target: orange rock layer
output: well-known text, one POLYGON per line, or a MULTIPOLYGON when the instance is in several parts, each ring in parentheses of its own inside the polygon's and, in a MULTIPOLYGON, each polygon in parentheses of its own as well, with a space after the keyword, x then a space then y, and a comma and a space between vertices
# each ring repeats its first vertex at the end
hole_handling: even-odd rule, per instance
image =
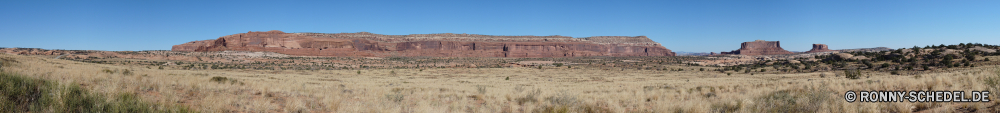
POLYGON ((500 36, 465 34, 454 34, 450 33, 436 34, 388 35, 375 34, 366 32, 329 34, 325 33, 288 33, 274 30, 265 32, 250 32, 224 36, 214 40, 195 41, 173 46, 172 51, 194 51, 198 52, 215 51, 264 51, 303 56, 349 56, 372 57, 407 56, 456 57, 573 57, 596 56, 673 56, 676 54, 644 36, 629 37, 625 36, 604 36, 581 38, 575 38, 564 36, 500 36))

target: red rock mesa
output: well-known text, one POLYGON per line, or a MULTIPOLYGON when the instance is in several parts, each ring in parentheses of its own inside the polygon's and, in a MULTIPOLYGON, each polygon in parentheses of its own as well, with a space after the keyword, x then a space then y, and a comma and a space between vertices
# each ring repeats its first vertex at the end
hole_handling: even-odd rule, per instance
POLYGON ((813 44, 812 49, 806 52, 806 53, 810 53, 823 52, 835 51, 836 50, 832 50, 828 49, 828 46, 824 44, 813 44))
POLYGON ((773 41, 755 40, 757 41, 749 42, 745 42, 741 44, 741 48, 740 49, 729 52, 723 52, 720 54, 730 54, 751 55, 771 55, 788 54, 792 54, 792 52, 787 51, 781 48, 780 46, 780 42, 778 41, 773 41))
POLYGON ((572 57, 595 56, 675 56, 674 52, 643 36, 630 37, 626 36, 600 36, 581 38, 575 38, 564 36, 501 36, 466 34, 454 34, 450 33, 436 34, 384 35, 365 32, 353 33, 285 33, 281 31, 274 30, 265 32, 250 32, 224 36, 214 40, 195 41, 173 46, 172 51, 194 51, 198 52, 213 51, 267 51, 292 55, 311 56, 353 56, 374 57, 407 56, 456 57, 572 57))

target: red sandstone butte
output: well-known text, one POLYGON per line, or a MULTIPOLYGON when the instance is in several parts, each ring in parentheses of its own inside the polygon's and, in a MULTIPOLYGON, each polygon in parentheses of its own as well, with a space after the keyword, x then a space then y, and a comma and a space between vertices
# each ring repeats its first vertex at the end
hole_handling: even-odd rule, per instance
POLYGON ((789 54, 793 54, 793 53, 783 49, 780 46, 780 42, 778 41, 773 41, 755 40, 757 41, 749 42, 745 42, 741 44, 741 48, 740 49, 729 52, 723 52, 720 54, 730 54, 751 55, 772 55, 789 54))
POLYGON ((173 46, 172 51, 192 51, 196 52, 219 51, 263 51, 304 56, 349 56, 372 57, 407 56, 456 57, 573 57, 596 56, 675 56, 675 53, 644 36, 629 37, 625 36, 600 36, 581 38, 575 38, 564 36, 501 36, 466 34, 454 34, 450 33, 436 34, 384 35, 365 32, 353 33, 285 33, 281 31, 273 30, 265 32, 249 32, 224 36, 214 40, 195 41, 173 46))
POLYGON ((823 52, 835 51, 837 50, 832 50, 828 49, 828 46, 824 44, 813 44, 813 45, 812 49, 806 52, 806 53, 810 53, 823 52))

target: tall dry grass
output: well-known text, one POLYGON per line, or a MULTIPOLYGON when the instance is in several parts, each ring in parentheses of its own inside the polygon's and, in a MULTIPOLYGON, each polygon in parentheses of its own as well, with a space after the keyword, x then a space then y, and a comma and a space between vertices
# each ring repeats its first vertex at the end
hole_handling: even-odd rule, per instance
POLYGON ((139 95, 144 101, 166 104, 177 104, 208 112, 341 112, 346 113, 369 112, 830 112, 952 112, 957 111, 996 112, 995 102, 983 103, 848 103, 843 98, 844 91, 877 90, 947 90, 974 91, 996 89, 995 85, 989 85, 990 77, 999 77, 996 66, 981 66, 974 68, 955 68, 944 72, 902 76, 879 72, 863 72, 864 77, 853 79, 832 76, 836 72, 824 72, 789 74, 756 74, 736 73, 730 74, 697 70, 710 67, 692 67, 676 65, 664 65, 660 67, 675 69, 685 69, 685 71, 615 70, 546 67, 542 68, 453 68, 303 71, 295 70, 165 70, 115 65, 95 64, 28 56, 0 55, 0 57, 14 59, 20 62, 17 66, 4 67, 4 70, 24 74, 32 77, 79 85, 92 91, 112 94, 117 93, 130 93, 139 95), (126 69, 130 74, 122 74, 126 69))

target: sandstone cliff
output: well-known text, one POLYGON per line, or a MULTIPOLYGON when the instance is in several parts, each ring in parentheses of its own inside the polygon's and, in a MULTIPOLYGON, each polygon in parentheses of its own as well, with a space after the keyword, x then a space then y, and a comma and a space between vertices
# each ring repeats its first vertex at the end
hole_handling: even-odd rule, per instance
POLYGON ((572 57, 595 56, 673 56, 676 54, 644 36, 629 37, 625 36, 604 36, 581 38, 575 38, 564 36, 499 36, 468 34, 454 34, 450 33, 436 34, 384 35, 365 32, 353 33, 288 33, 274 30, 265 32, 250 32, 224 36, 214 40, 195 41, 173 46, 172 51, 267 51, 292 55, 313 56, 353 56, 376 57, 399 56, 464 57, 572 57))
POLYGON ((813 44, 812 49, 806 52, 806 53, 810 53, 825 52, 834 51, 836 50, 832 50, 828 49, 828 46, 824 44, 813 44))
POLYGON ((745 42, 741 44, 741 48, 740 49, 729 52, 723 52, 720 54, 730 54, 751 55, 773 55, 788 54, 792 54, 792 52, 787 51, 780 47, 780 42, 778 41, 773 41, 755 40, 757 41, 749 42, 745 42))

